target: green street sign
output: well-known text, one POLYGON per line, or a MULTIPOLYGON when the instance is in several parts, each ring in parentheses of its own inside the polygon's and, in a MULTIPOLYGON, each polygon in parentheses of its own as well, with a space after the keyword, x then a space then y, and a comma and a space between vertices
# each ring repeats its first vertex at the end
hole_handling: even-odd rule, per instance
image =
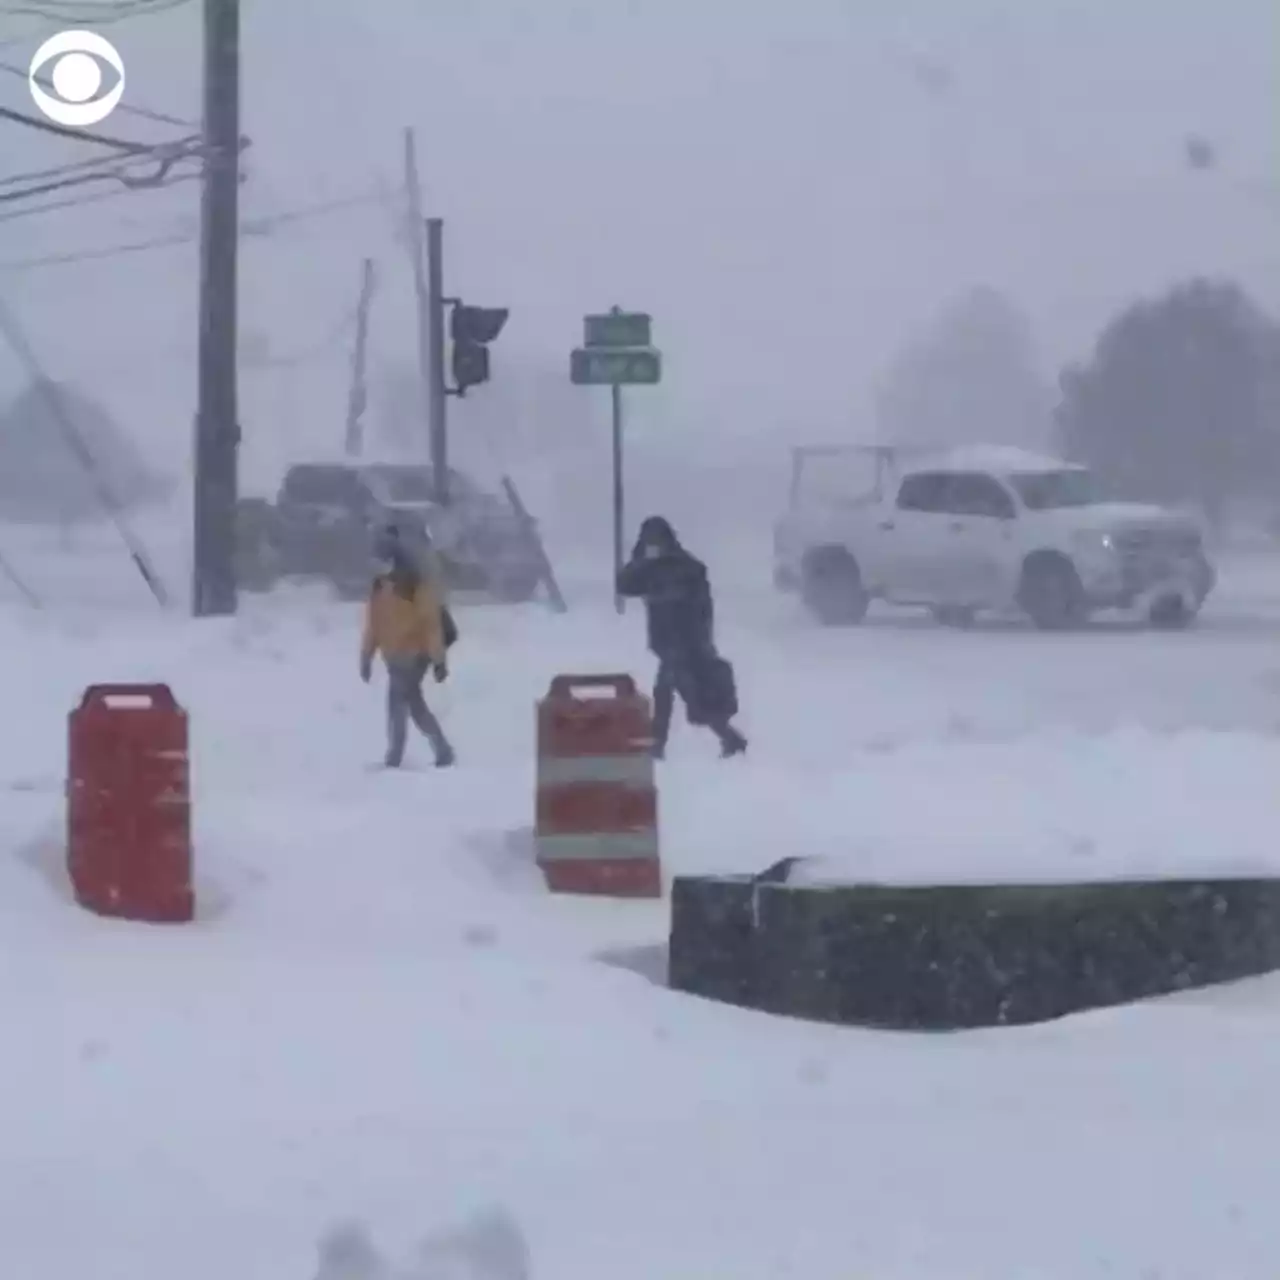
POLYGON ((571 382, 576 385, 657 385, 661 378, 661 352, 650 347, 628 349, 601 347, 582 347, 571 352, 570 372, 571 382))
POLYGON ((607 314, 587 315, 584 319, 584 346, 591 348, 606 347, 647 348, 652 346, 652 317, 645 313, 612 312, 607 314))

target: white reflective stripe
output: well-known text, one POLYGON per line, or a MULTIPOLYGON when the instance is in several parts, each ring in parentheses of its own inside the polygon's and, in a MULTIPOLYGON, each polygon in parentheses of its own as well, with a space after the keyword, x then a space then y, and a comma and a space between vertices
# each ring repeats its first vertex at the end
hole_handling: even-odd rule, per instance
POLYGON ((557 786, 583 782, 594 782, 628 784, 637 788, 645 788, 653 785, 655 776, 654 761, 648 753, 611 756, 568 757, 540 758, 537 765, 537 782, 539 786, 557 786))
POLYGON ((537 857, 540 862, 599 860, 658 859, 658 831, 652 830, 618 833, 550 835, 538 835, 536 839, 537 857))

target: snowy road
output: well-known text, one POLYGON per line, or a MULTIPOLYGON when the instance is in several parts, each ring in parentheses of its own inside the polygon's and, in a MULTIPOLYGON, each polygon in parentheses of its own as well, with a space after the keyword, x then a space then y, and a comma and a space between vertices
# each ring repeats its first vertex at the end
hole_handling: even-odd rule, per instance
MULTIPOLYGON (((661 940, 665 916, 658 905, 548 902, 526 862, 532 781, 532 704, 556 670, 647 669, 636 619, 584 602, 565 620, 533 610, 467 610, 453 680, 437 695, 463 763, 452 775, 370 773, 382 733, 379 699, 354 677, 354 612, 306 595, 251 605, 235 623, 0 614, 6 731, 0 816, 0 1008, 12 1040, 0 1063, 0 1231, 9 1273, 27 1280, 309 1280, 314 1240, 334 1217, 363 1215, 393 1248, 490 1202, 506 1205, 527 1232, 538 1280, 855 1280, 1272 1279, 1280 1246, 1270 1195, 1276 1137, 1271 1094, 1280 1066, 1280 985, 1269 980, 1018 1032, 919 1038, 805 1026, 677 998, 597 954, 661 940), (59 871, 65 714, 88 681, 168 678, 192 713, 203 922, 188 931, 157 931, 95 922, 68 907, 59 871)), ((702 739, 681 733, 661 777, 666 868, 754 868, 785 853, 820 852, 875 876, 1102 875, 1193 866, 1280 868, 1275 778, 1280 775, 1280 576, 1253 566, 1228 581, 1200 633, 1046 637, 999 627, 958 634, 902 617, 843 634, 814 630, 765 590, 724 599, 723 644, 740 668, 752 756, 725 766, 702 739)))

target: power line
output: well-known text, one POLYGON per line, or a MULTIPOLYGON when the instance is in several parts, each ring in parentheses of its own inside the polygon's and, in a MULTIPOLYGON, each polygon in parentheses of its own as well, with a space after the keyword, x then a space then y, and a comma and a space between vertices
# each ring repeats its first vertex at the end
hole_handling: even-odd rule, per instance
POLYGON ((53 382, 47 375, 30 345, 16 316, 0 295, 0 332, 26 369, 35 387, 44 395, 51 414, 59 426, 67 443, 85 471, 101 504, 119 533, 140 575, 161 608, 168 605, 168 596, 163 584, 150 563, 148 555, 125 519, 123 509, 103 479, 93 455, 64 405, 53 382))
POLYGON ((86 130, 59 125, 52 121, 0 106, 0 119, 5 119, 40 131, 75 140, 89 142, 131 154, 145 154, 153 151, 153 147, 86 130))
POLYGON ((84 5, 77 7, 70 5, 40 5, 33 0, 20 4, 0 4, 0 12, 15 16, 34 18, 56 24, 81 24, 95 26, 111 25, 139 17, 146 17, 177 9, 191 0, 121 0, 117 4, 84 5))
POLYGON ((55 255, 0 264, 0 272, 15 273, 42 267, 64 265, 126 256, 136 253, 195 243, 199 237, 188 232, 164 237, 117 245, 102 249, 55 255))
POLYGON ((23 183, 38 182, 45 179, 60 179, 78 176, 116 176, 128 186, 152 185, 164 176, 168 168, 178 161, 199 156, 204 147, 198 134, 175 143, 154 145, 144 154, 132 155, 126 158, 103 157, 0 177, 0 188, 23 183), (160 167, 156 174, 140 178, 130 178, 129 173, 131 166, 143 161, 155 161, 160 167))
MULTIPOLYGON (((0 214, 0 224, 13 220, 116 199, 133 193, 135 187, 123 187, 118 189, 49 202, 0 214)), ((171 177, 160 186, 168 187, 200 179, 201 173, 182 173, 171 177)))
MULTIPOLYGON (((152 109, 142 107, 122 101, 116 105, 115 111, 155 122, 191 130, 197 130, 199 126, 193 122, 152 109)), ((26 81, 30 74, 29 69, 6 61, 0 61, 0 71, 10 74, 26 81)), ((53 86, 51 80, 43 75, 37 75, 35 80, 47 89, 53 86)))
MULTIPOLYGON (((46 267, 107 259, 194 243, 200 238, 197 233, 181 232, 168 235, 81 251, 0 262, 0 273, 16 273, 46 267)), ((385 203, 383 193, 377 192, 284 211, 276 214, 243 219, 240 233, 246 237, 271 234, 276 228, 360 206, 385 203)))
POLYGON ((28 171, 0 178, 0 187, 26 182, 36 181, 94 169, 101 169, 106 166, 116 166, 121 162, 115 157, 96 156, 92 158, 60 165, 40 170, 28 171))
POLYGON ((0 192, 0 204, 27 199, 67 188, 103 181, 118 181, 128 190, 153 188, 165 185, 169 170, 180 158, 192 158, 176 156, 160 161, 160 167, 154 175, 131 179, 123 169, 101 172, 91 172, 24 188, 17 191, 0 192))

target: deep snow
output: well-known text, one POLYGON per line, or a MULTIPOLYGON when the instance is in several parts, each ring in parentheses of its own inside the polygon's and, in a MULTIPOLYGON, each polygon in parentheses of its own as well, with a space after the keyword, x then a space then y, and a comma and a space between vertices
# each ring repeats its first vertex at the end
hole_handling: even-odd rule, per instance
MULTIPOLYGON (((1266 980, 1022 1030, 921 1038, 806 1025, 703 1003, 659 989, 633 962, 666 933, 662 905, 549 900, 528 863, 534 703, 555 671, 625 669, 647 677, 638 617, 613 618, 600 591, 573 580, 571 615, 465 606, 453 680, 434 694, 462 759, 453 773, 370 771, 381 750, 381 697, 355 676, 356 613, 307 590, 247 602, 239 619, 198 624, 133 609, 1 613, 4 805, 0 810, 0 1012, 12 1034, 0 1064, 0 1232, 7 1273, 28 1280, 313 1280, 317 1239, 336 1221, 362 1219, 390 1256, 495 1206, 520 1227, 538 1280, 857 1280, 1270 1279, 1280 1247, 1269 1182, 1274 1163, 1273 1083, 1280 1071, 1280 981, 1266 980), (91 680, 166 678, 191 712, 202 920, 187 930, 102 922, 69 906, 61 860, 65 715, 91 680)), ((959 634, 888 616, 855 633, 820 633, 759 585, 723 592, 723 643, 740 668, 752 755, 723 765, 709 741, 684 731, 660 773, 665 869, 756 869, 787 853, 820 853, 873 877, 1094 876, 1188 868, 1276 869, 1276 642, 1280 627, 1275 571, 1252 568, 1195 635, 1044 637, 1000 627, 959 634)))

